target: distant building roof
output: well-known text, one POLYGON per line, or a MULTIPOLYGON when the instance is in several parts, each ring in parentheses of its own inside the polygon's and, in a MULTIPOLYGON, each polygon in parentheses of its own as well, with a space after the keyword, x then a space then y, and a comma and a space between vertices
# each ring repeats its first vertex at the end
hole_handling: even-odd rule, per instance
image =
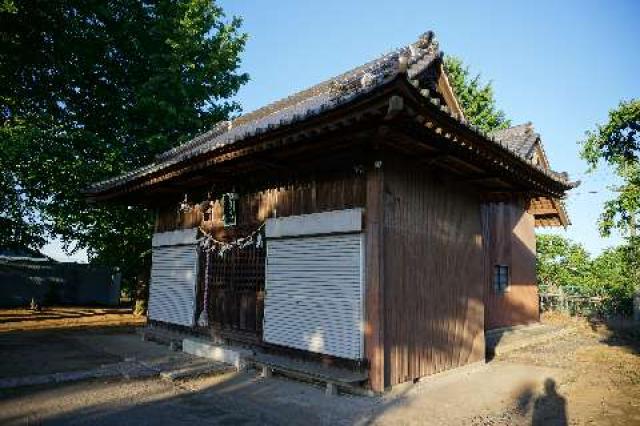
POLYGON ((7 248, 9 247, 0 247, 0 260, 7 261, 19 261, 42 262, 56 262, 55 260, 47 256, 36 250, 31 249, 27 247, 7 248))

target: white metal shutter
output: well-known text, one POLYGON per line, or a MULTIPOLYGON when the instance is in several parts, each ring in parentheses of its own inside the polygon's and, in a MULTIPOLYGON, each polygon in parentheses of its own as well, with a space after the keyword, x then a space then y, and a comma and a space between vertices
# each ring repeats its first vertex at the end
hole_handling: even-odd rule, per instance
MULTIPOLYGON (((187 244, 169 245, 154 245, 152 255, 152 263, 149 304, 149 319, 186 326, 192 326, 194 322, 195 293, 197 270, 197 254, 195 240, 187 244)), ((163 239, 154 236, 154 241, 163 239)))
POLYGON ((264 324, 264 340, 271 343, 314 352, 352 359, 361 359, 363 350, 362 329, 363 316, 362 295, 362 233, 273 239, 269 239, 267 245, 267 264, 264 324))

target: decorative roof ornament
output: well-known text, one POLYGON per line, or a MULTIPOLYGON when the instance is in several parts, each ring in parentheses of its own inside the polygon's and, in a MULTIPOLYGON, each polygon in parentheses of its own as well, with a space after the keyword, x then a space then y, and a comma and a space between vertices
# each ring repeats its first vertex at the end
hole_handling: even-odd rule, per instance
POLYGON ((426 49, 426 54, 429 55, 436 55, 439 51, 439 44, 438 40, 434 37, 433 37, 430 44, 429 45, 426 49))
POLYGON ((376 78, 372 73, 368 72, 364 73, 360 80, 360 84, 363 89, 366 89, 372 86, 373 86, 377 79, 376 78))
POLYGON ((434 33, 432 31, 428 31, 422 34, 421 34, 417 41, 413 44, 417 47, 423 49, 427 48, 431 43, 434 37, 434 33))
POLYGON ((398 59, 398 71, 401 73, 406 73, 408 69, 409 62, 409 58, 405 55, 400 55, 398 59))
POLYGON ((411 44, 407 47, 409 48, 411 58, 414 59, 418 57, 420 52, 420 50, 415 44, 411 44))
POLYGON ((415 61, 427 55, 434 56, 438 53, 439 49, 439 43, 435 37, 433 32, 429 31, 429 32, 422 34, 418 40, 414 43, 408 46, 411 54, 411 58, 415 61))

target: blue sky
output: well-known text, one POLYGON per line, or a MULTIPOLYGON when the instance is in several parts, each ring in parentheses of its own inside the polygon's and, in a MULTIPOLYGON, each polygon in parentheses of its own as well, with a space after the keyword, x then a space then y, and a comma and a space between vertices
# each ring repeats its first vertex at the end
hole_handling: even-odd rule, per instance
MULTIPOLYGON (((616 183, 611 171, 603 170, 591 175, 586 175, 586 164, 578 158, 578 141, 582 139, 585 131, 606 120, 608 110, 616 106, 620 100, 640 97, 640 27, 636 23, 640 10, 640 2, 568 1, 517 2, 513 1, 332 1, 220 1, 228 16, 237 15, 244 18, 243 29, 250 37, 243 59, 242 69, 250 74, 251 81, 240 90, 237 99, 247 112, 340 73, 393 49, 410 43, 427 30, 435 31, 443 51, 462 58, 472 69, 493 82, 498 105, 515 124, 530 120, 541 135, 553 169, 562 170, 584 183, 568 197, 567 205, 573 224, 565 235, 584 244, 593 254, 620 241, 620 236, 604 239, 598 235, 596 224, 603 202, 613 196, 606 188, 616 183)), ((62 256, 57 243, 47 247, 47 252, 58 258, 62 256)))

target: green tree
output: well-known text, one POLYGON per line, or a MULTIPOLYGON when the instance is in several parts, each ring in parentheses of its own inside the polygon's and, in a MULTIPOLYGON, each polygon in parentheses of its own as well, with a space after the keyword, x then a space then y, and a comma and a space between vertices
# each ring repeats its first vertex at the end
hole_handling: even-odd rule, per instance
POLYGON ((582 142, 581 155, 589 164, 590 170, 594 170, 603 163, 613 168, 622 181, 622 185, 616 188, 617 196, 605 203, 599 222, 601 235, 608 236, 614 228, 627 234, 627 244, 620 248, 620 255, 625 263, 628 279, 626 288, 635 287, 637 302, 635 314, 640 321, 640 250, 640 238, 638 237, 640 205, 640 100, 621 101, 618 106, 609 112, 608 121, 604 124, 597 125, 595 130, 586 132, 586 139, 582 142))
POLYGON ((555 235, 537 235, 537 274, 538 284, 584 296, 598 296, 603 298, 604 302, 602 309, 605 313, 631 314, 634 288, 638 275, 639 260, 640 250, 633 249, 640 246, 632 245, 624 245, 606 250, 593 259, 581 245, 565 238, 555 235))
POLYGON ((586 132, 586 138, 582 143, 581 155, 588 163, 591 170, 596 169, 603 162, 614 169, 624 182, 617 190, 617 197, 606 202, 600 221, 600 230, 603 235, 609 235, 613 228, 628 232, 632 236, 636 234, 639 225, 636 217, 640 211, 640 100, 622 101, 618 107, 610 111, 607 123, 601 125, 597 125, 595 130, 586 132))
POLYGON ((632 301, 634 293, 637 276, 637 272, 634 268, 635 261, 630 255, 629 248, 633 246, 624 245, 606 250, 593 260, 592 267, 592 275, 589 283, 592 295, 594 294, 605 297, 606 311, 628 314, 632 312, 632 301))
POLYGON ((538 283, 541 284, 554 287, 575 287, 584 288, 588 281, 591 271, 591 263, 589 255, 584 247, 567 239, 557 235, 538 235, 536 240, 537 262, 536 266, 538 283))
POLYGON ((465 65, 461 59, 453 56, 445 57, 444 65, 447 76, 455 94, 466 117, 471 123, 480 127, 483 131, 488 132, 505 128, 510 127, 510 120, 507 119, 504 112, 497 108, 494 96, 492 82, 482 83, 480 74, 472 75, 468 66, 465 65))
POLYGON ((240 32, 241 20, 235 17, 226 19, 222 9, 210 0, 70 0, 64 1, 26 0, 18 2, 8 0, 0 5, 0 155, 1 181, 0 245, 23 242, 34 249, 40 247, 48 236, 60 235, 69 253, 86 247, 91 261, 121 268, 127 284, 146 270, 145 259, 149 252, 152 221, 149 213, 138 207, 94 205, 87 202, 82 192, 90 183, 117 175, 150 162, 156 154, 174 146, 239 111, 239 104, 229 100, 249 78, 238 70, 247 35, 240 32))

